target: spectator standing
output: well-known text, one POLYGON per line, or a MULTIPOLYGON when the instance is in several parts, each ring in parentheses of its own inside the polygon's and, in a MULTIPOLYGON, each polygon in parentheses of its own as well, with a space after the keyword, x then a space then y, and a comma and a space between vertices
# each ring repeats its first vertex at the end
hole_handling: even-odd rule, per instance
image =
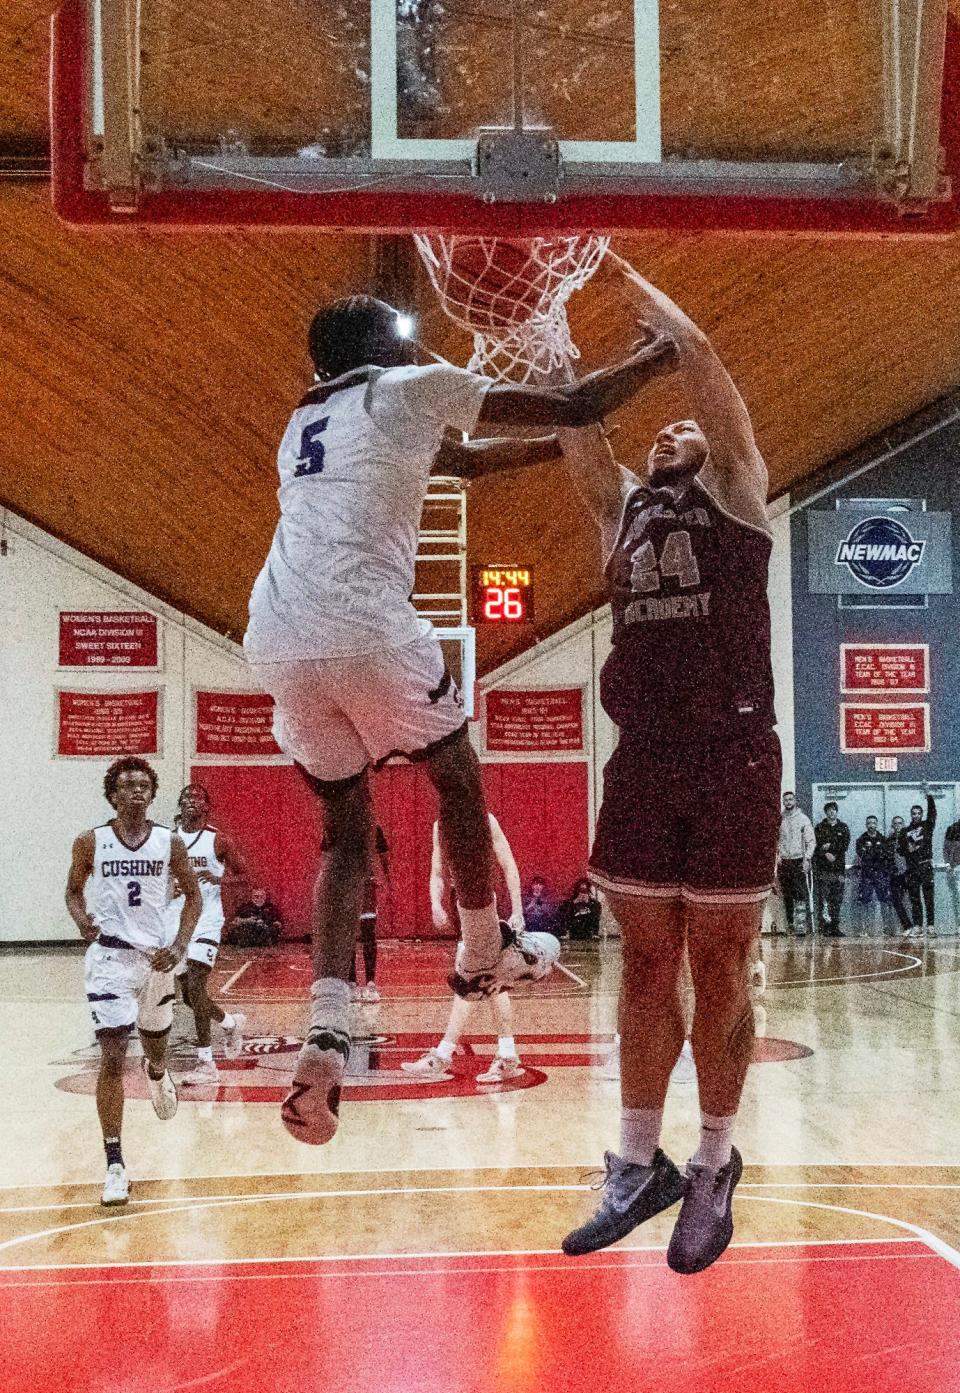
POLYGON ((890 900, 891 861, 887 839, 879 829, 879 819, 875 816, 867 816, 864 831, 858 838, 855 845, 859 874, 857 897, 858 906, 864 910, 875 898, 881 909, 881 913, 890 900))
POLYGON ((844 895, 846 870, 846 853, 850 843, 850 828, 838 818, 838 803, 829 800, 824 806, 824 817, 815 828, 815 848, 813 861, 817 924, 820 931, 827 936, 843 937, 840 925, 840 913, 844 895))
POLYGON ((960 933, 960 819, 946 829, 944 841, 944 854, 948 869, 948 875, 953 905, 954 919, 954 932, 960 933))
MULTIPOLYGON (((816 845, 815 833, 811 820, 798 805, 794 791, 788 791, 783 794, 777 857, 777 881, 782 895, 787 933, 795 932, 795 916, 797 904, 803 907, 805 925, 809 912, 807 879, 816 845)), ((799 937, 805 934, 805 927, 797 930, 799 937)))
POLYGON ((912 916, 912 936, 922 936, 924 929, 924 909, 926 913, 926 928, 929 935, 935 935, 934 875, 933 858, 933 835, 936 823, 936 802, 924 783, 927 808, 926 819, 921 804, 911 807, 911 822, 899 833, 898 848, 906 864, 905 880, 912 916))
POLYGON ((557 907, 543 877, 536 876, 531 879, 528 891, 522 906, 525 926, 530 931, 545 932, 556 934, 557 907))
POLYGON ((593 891, 591 883, 586 877, 575 882, 570 898, 561 905, 559 922, 562 934, 573 940, 587 941, 599 939, 600 934, 601 906, 593 891))
POLYGON ((899 839, 904 826, 904 819, 898 816, 891 819, 891 833, 885 838, 890 866, 890 890, 891 902, 900 922, 901 928, 906 935, 912 931, 912 921, 906 903, 907 892, 906 879, 906 861, 899 849, 899 839))
POLYGON ((228 941, 242 947, 259 947, 276 946, 282 933, 282 921, 279 911, 269 898, 265 889, 258 887, 252 890, 249 900, 238 906, 231 921, 227 937, 228 941))

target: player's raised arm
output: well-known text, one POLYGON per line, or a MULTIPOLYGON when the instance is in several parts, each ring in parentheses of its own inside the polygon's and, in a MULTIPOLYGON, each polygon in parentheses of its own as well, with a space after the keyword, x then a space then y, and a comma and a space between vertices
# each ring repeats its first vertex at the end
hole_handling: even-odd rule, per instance
POLYGON ((98 927, 87 911, 84 892, 86 883, 94 869, 95 836, 91 830, 77 837, 73 844, 71 864, 69 870, 65 898, 66 906, 84 941, 90 943, 98 937, 98 927))
POLYGON ((442 441, 432 469, 433 473, 469 480, 494 473, 505 472, 559 459, 562 454, 559 441, 555 435, 533 439, 517 439, 501 438, 461 441, 449 434, 442 441))
POLYGON ((611 253, 610 258, 623 273, 625 291, 658 340, 668 334, 679 351, 679 374, 692 411, 709 444, 710 456, 701 474, 706 485, 718 494, 720 502, 746 521, 766 528, 767 468, 757 446, 749 413, 737 388, 706 335, 665 293, 654 287, 625 262, 611 253))
POLYGON ((677 349, 669 335, 663 334, 641 344, 621 363, 592 372, 578 381, 553 386, 541 387, 498 382, 487 391, 478 418, 481 423, 525 426, 559 426, 580 427, 599 422, 608 414, 624 404, 654 377, 675 371, 678 363, 677 349))

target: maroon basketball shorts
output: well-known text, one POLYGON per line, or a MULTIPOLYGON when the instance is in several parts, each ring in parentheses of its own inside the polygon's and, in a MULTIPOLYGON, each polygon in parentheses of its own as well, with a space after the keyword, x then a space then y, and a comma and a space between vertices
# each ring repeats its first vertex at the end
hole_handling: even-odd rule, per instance
POLYGON ((593 881, 608 892, 663 898, 680 897, 694 903, 762 903, 772 884, 780 820, 781 752, 779 739, 773 730, 749 736, 715 737, 708 742, 663 743, 654 736, 625 730, 604 772, 604 791, 590 864, 593 881))

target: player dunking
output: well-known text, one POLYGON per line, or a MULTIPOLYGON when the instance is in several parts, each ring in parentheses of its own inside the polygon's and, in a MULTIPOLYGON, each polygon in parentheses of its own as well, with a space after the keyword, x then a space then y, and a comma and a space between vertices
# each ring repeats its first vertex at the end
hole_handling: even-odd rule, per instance
POLYGON ((642 479, 618 467, 598 431, 561 434, 570 469, 601 526, 614 621, 613 648, 600 676, 601 701, 621 733, 607 768, 591 866, 622 929, 624 962, 620 1007, 622 1104, 620 1154, 606 1153, 605 1196, 595 1215, 564 1239, 564 1252, 578 1256, 606 1246, 682 1198, 667 1257, 675 1272, 696 1273, 717 1260, 732 1238, 732 1196, 743 1166, 731 1138, 755 1035, 749 989, 750 965, 773 872, 778 833, 781 757, 774 716, 767 581, 771 543, 766 518, 767 475, 744 403, 707 338, 669 299, 630 270, 628 276, 651 332, 670 334, 680 350, 680 380, 697 418, 669 424, 656 435, 642 479), (701 1143, 683 1175, 658 1146, 668 1081, 685 1036, 678 982, 686 942, 695 995, 692 1037, 701 1106, 701 1143))
POLYGON ((497 383, 442 362, 419 367, 393 307, 359 295, 319 310, 310 327, 309 348, 318 382, 295 410, 279 448, 280 518, 267 560, 253 588, 245 647, 259 683, 275 698, 275 738, 295 761, 325 810, 325 843, 316 890, 313 928, 314 974, 309 1029, 281 1115, 292 1135, 319 1145, 336 1132, 341 1082, 349 1048, 349 968, 357 937, 363 881, 369 873, 372 819, 367 769, 397 754, 422 762, 439 795, 441 830, 464 930, 453 986, 460 996, 478 998, 514 981, 542 975, 549 967, 535 947, 514 935, 504 944, 493 894, 491 842, 477 758, 467 737, 462 702, 432 628, 411 604, 419 522, 432 466, 467 477, 557 457, 556 441, 444 442, 447 429, 469 434, 479 422, 520 426, 587 425, 624 402, 653 374, 672 368, 676 352, 667 340, 645 345, 624 362, 567 387, 537 389, 497 383))
MULTIPOLYGON (((238 1058, 241 1050, 245 1017, 242 1013, 231 1015, 209 997, 207 983, 219 949, 224 920, 222 888, 225 879, 242 880, 246 877, 245 867, 233 841, 228 835, 208 824, 210 801, 208 791, 200 783, 190 783, 181 791, 178 802, 179 834, 185 844, 200 887, 203 904, 199 920, 188 945, 185 958, 177 965, 176 974, 186 1004, 193 1014, 197 1033, 197 1066, 180 1081, 187 1086, 215 1085, 219 1078, 211 1047, 211 1021, 217 1021, 225 1032, 224 1051, 228 1059, 238 1058)), ((167 908, 174 933, 183 909, 183 895, 178 893, 167 908)))
POLYGON ((120 1147, 124 1104, 123 1071, 130 1032, 136 1024, 144 1052, 142 1064, 155 1114, 166 1121, 177 1111, 177 1092, 165 1064, 174 997, 173 969, 185 952, 203 906, 200 890, 182 839, 146 818, 157 789, 157 775, 145 760, 132 756, 115 760, 106 773, 103 793, 117 814, 111 821, 75 838, 65 903, 84 940, 90 944, 85 957, 85 986, 101 1057, 95 1095, 108 1166, 101 1202, 106 1206, 124 1205, 130 1190, 120 1147), (172 873, 183 891, 184 902, 178 925, 170 926, 167 914, 168 882, 172 873))

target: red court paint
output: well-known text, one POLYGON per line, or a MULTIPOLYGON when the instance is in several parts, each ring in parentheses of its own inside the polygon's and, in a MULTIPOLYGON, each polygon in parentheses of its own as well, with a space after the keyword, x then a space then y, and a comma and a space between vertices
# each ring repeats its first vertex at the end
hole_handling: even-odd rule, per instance
POLYGON ((198 1388, 253 1393, 695 1393, 959 1393, 960 1273, 920 1242, 733 1249, 709 1272, 690 1279, 670 1273, 660 1252, 607 1252, 576 1261, 555 1254, 245 1264, 0 1273, 0 1323, 4 1331, 5 1388, 41 1393, 163 1393, 198 1388))
MULTIPOLYGON (((517 1077, 498 1084, 484 1084, 477 1078, 488 1066, 497 1046, 494 1036, 467 1036, 461 1042, 461 1050, 451 1063, 449 1079, 416 1081, 401 1071, 401 1062, 414 1060, 436 1043, 437 1033, 384 1033, 367 1041, 356 1040, 343 1097, 346 1102, 395 1100, 404 1101, 495 1095, 536 1087, 548 1081, 544 1069, 587 1068, 603 1063, 611 1048, 612 1036, 569 1035, 517 1036, 517 1043, 525 1070, 517 1077), (562 1045, 575 1047, 563 1053, 562 1045)), ((290 1036, 259 1036, 246 1041, 241 1059, 218 1061, 220 1076, 218 1084, 197 1088, 180 1085, 180 1102, 277 1103, 285 1097, 300 1039, 290 1036)), ((783 1062, 809 1057, 813 1052, 807 1047, 784 1039, 757 1039, 754 1063, 783 1062)), ((56 1086, 63 1092, 92 1096, 96 1090, 95 1057, 92 1051, 82 1071, 58 1080, 56 1086)), ((146 1083, 136 1060, 128 1061, 124 1088, 128 1098, 148 1099, 146 1083)), ((193 1050, 186 1055, 174 1051, 170 1069, 176 1079, 194 1066, 193 1050)))

